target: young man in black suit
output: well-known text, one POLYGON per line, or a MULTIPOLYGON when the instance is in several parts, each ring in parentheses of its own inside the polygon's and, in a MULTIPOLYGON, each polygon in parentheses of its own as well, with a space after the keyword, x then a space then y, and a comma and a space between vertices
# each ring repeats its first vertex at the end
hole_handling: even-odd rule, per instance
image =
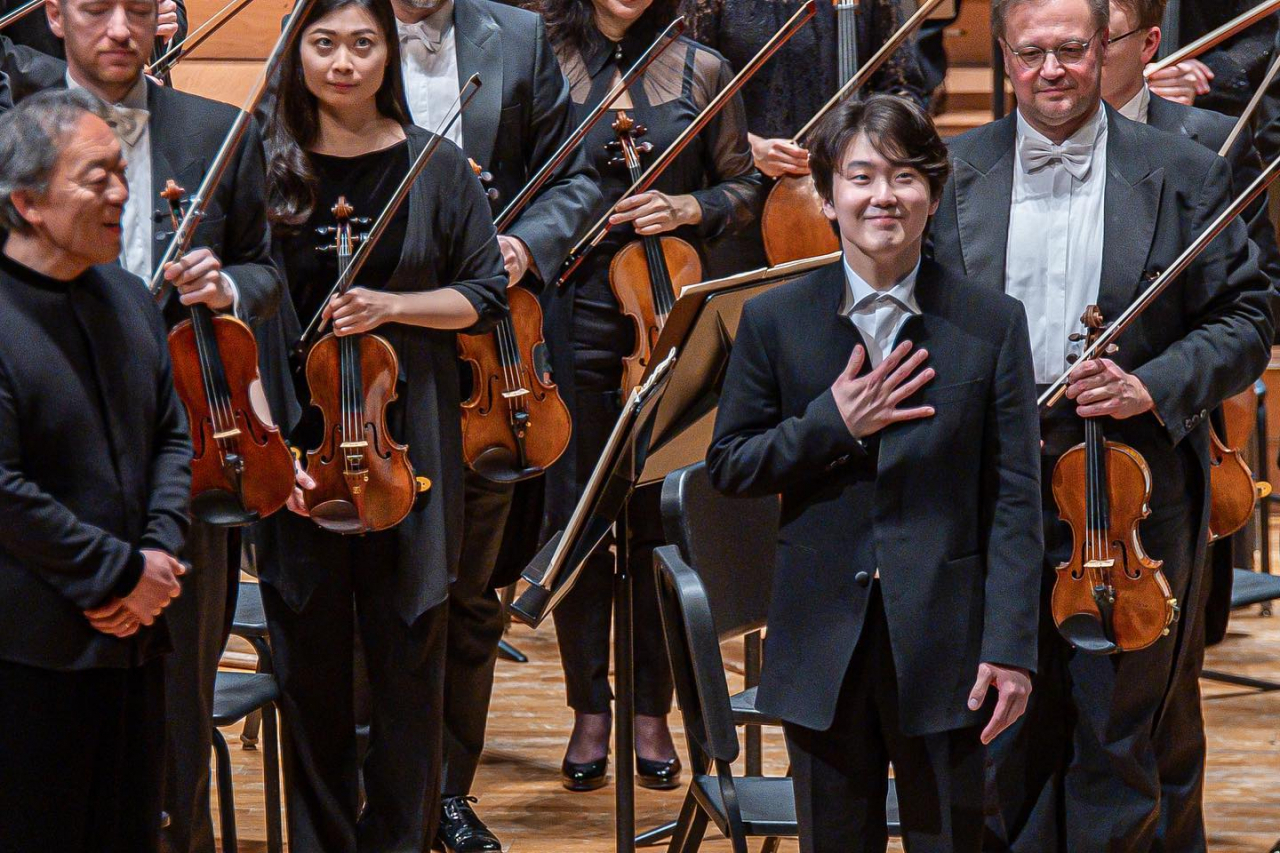
POLYGON ((975 286, 921 255, 922 240, 948 172, 946 149, 923 110, 889 95, 836 107, 815 132, 810 164, 826 215, 838 227, 845 259, 752 300, 743 309, 707 459, 714 484, 727 494, 782 494, 782 522, 759 708, 783 719, 794 773, 802 852, 821 853, 885 850, 887 766, 893 764, 905 843, 911 851, 978 851, 983 833, 983 746, 1023 712, 1035 663, 1041 549, 1037 413, 1025 314, 1015 300, 975 286))
MULTIPOLYGON (((1018 103, 1017 112, 951 141, 953 172, 931 232, 935 257, 980 285, 1015 296, 1027 306, 1038 383, 1046 384, 1071 367, 1067 397, 1044 416, 1043 478, 1047 481, 1060 454, 1083 439, 1083 418, 1102 418, 1109 439, 1135 447, 1153 471, 1151 515, 1139 527, 1146 550, 1162 567, 1182 614, 1170 634, 1146 649, 1103 657, 1076 651, 1044 620, 1036 691, 1025 719, 994 746, 1003 820, 993 828, 1015 852, 1205 850, 1199 789, 1173 796, 1167 764, 1176 740, 1202 736, 1198 719, 1173 732, 1163 725, 1177 655, 1197 628, 1204 573, 1209 478, 1207 418, 1224 399, 1250 386, 1268 362, 1272 337, 1271 284, 1258 267, 1243 223, 1235 220, 1120 338, 1115 355, 1070 366, 1083 306, 1097 303, 1105 320, 1114 320, 1230 203, 1232 181, 1229 164, 1200 144, 1126 119, 1101 102, 1102 66, 1109 46, 1109 0, 997 0, 992 23, 1018 103)), ((1051 494, 1045 492, 1045 595, 1072 546, 1051 494)))
MULTIPOLYGON (((107 106, 125 154, 131 198, 124 211, 121 265, 146 281, 153 276, 173 233, 166 201, 159 194, 171 178, 193 196, 239 111, 231 106, 155 84, 142 73, 157 32, 156 0, 48 0, 46 11, 50 26, 66 47, 67 67, 63 85, 89 91, 107 106)), ((209 807, 209 764, 214 678, 232 616, 239 575, 239 535, 198 521, 193 523, 184 557, 193 565, 183 600, 169 617, 175 651, 166 672, 169 725, 164 809, 171 820, 162 840, 165 853, 213 853, 214 843, 209 807)), ((187 306, 200 303, 255 325, 277 312, 284 284, 270 258, 270 237, 266 219, 264 161, 257 124, 252 124, 213 196, 188 252, 165 273, 174 283, 160 309, 169 328, 189 316, 187 306)), ((279 398, 271 383, 284 381, 276 370, 262 374, 268 399, 279 398)))
POLYGON ((120 220, 128 194, 120 145, 103 119, 106 110, 86 94, 61 92, 38 96, 0 118, 0 492, 0 711, 7 723, 0 733, 0 847, 16 851, 147 853, 157 850, 165 718, 163 657, 170 644, 163 611, 179 593, 180 554, 187 525, 191 448, 181 405, 174 391, 164 329, 140 281, 113 263, 120 249, 120 220))
MULTIPOLYGON (((415 124, 433 131, 448 111, 461 84, 478 72, 484 84, 449 135, 492 178, 492 211, 499 214, 575 128, 568 85, 548 41, 542 19, 535 13, 488 0, 391 0, 401 37, 401 60, 408 110, 415 124)), ((504 625, 501 603, 491 584, 508 522, 522 529, 541 521, 540 483, 495 482, 470 469, 466 475, 463 543, 458 578, 450 588, 445 695, 445 749, 439 841, 452 853, 478 853, 501 850, 501 843, 473 811, 469 797, 484 745, 486 720, 492 691, 495 660, 504 625)), ((579 151, 568 160, 498 239, 511 285, 538 291, 556 276, 569 250, 602 203, 593 172, 579 151)), ((471 370, 464 370, 464 388, 470 386, 471 370)))

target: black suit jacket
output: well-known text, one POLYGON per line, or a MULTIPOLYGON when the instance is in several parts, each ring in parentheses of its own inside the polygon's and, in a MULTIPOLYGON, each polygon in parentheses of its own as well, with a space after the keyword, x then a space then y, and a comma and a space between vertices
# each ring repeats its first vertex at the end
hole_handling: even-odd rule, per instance
POLYGON ((867 442, 879 452, 864 453, 843 422, 830 388, 862 337, 840 308, 847 286, 841 263, 832 264, 747 302, 738 328, 707 460, 712 481, 723 492, 742 495, 781 494, 782 512, 765 659, 758 704, 763 711, 818 731, 831 726, 843 678, 858 641, 869 599, 871 577, 878 569, 897 673, 902 730, 913 736, 975 725, 979 718, 965 704, 981 661, 1034 669, 1042 557, 1038 431, 1033 370, 1025 314, 1016 300, 978 288, 925 260, 915 290, 922 314, 908 319, 898 337, 926 348, 937 376, 903 406, 930 404, 937 409, 932 418, 891 425, 867 442))
POLYGON ((11 105, 40 90, 62 84, 65 78, 66 68, 65 62, 28 46, 14 43, 8 36, 0 32, 0 68, 7 79, 11 105))
MULTIPOLYGON (((542 18, 535 13, 488 0, 455 0, 454 23, 460 87, 474 72, 480 74, 483 85, 461 118, 465 153, 493 175, 498 198, 490 203, 495 216, 513 199, 574 129, 569 87, 547 39, 542 18)), ((554 279, 567 254, 603 203, 596 176, 580 147, 506 231, 526 244, 543 281, 554 279)))
MULTIPOLYGON (((1215 152, 1219 151, 1234 128, 1237 121, 1221 113, 1176 103, 1152 94, 1148 114, 1148 124, 1158 129, 1184 136, 1215 152)), ((1250 239, 1259 251, 1259 264, 1274 286, 1280 283, 1280 253, 1277 249, 1275 226, 1271 223, 1267 204, 1268 198, 1264 192, 1246 211, 1244 216, 1250 239)), ((1235 193, 1241 193, 1262 173, 1264 166, 1251 129, 1247 124, 1225 156, 1231 168, 1235 193)))
POLYGON ((131 666, 168 646, 163 620, 125 640, 94 631, 81 612, 131 590, 141 570, 140 548, 152 548, 179 555, 187 527, 191 447, 182 407, 174 391, 162 322, 139 280, 116 266, 95 267, 76 284, 59 288, 25 283, 0 269, 0 505, 0 659, 56 670, 131 666), (77 326, 87 360, 58 340, 77 326))

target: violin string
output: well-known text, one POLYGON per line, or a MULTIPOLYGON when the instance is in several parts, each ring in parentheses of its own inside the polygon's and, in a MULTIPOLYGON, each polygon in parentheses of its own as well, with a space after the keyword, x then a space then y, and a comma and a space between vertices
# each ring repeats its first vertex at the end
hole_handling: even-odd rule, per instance
POLYGON ((215 443, 218 448, 220 455, 226 453, 221 439, 215 437, 223 431, 220 421, 220 413, 217 407, 214 394, 212 370, 207 351, 207 345, 204 340, 202 325, 193 311, 191 321, 201 375, 215 443))

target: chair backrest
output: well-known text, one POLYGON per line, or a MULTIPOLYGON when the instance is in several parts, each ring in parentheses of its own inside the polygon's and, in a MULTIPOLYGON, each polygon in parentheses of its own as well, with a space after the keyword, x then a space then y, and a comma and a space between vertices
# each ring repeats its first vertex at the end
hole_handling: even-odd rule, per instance
POLYGON ((695 773, 708 773, 707 760, 726 763, 737 759, 739 747, 719 643, 705 586, 699 576, 683 559, 675 545, 664 545, 654 551, 659 604, 676 693, 688 742, 695 773))
POLYGON ((759 629, 766 621, 771 595, 779 520, 779 503, 775 496, 756 498, 735 498, 722 495, 712 486, 704 461, 670 473, 664 481, 660 503, 666 540, 678 547, 686 563, 695 569, 705 588, 721 639, 725 640, 759 629))

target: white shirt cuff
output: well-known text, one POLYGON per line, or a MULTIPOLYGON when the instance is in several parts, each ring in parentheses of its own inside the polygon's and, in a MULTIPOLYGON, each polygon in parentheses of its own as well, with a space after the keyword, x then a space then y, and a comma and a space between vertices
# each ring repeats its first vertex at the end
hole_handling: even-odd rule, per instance
POLYGON ((232 304, 230 308, 230 313, 238 319, 244 320, 240 312, 240 291, 235 281, 224 271, 219 271, 220 278, 232 293, 232 304))

